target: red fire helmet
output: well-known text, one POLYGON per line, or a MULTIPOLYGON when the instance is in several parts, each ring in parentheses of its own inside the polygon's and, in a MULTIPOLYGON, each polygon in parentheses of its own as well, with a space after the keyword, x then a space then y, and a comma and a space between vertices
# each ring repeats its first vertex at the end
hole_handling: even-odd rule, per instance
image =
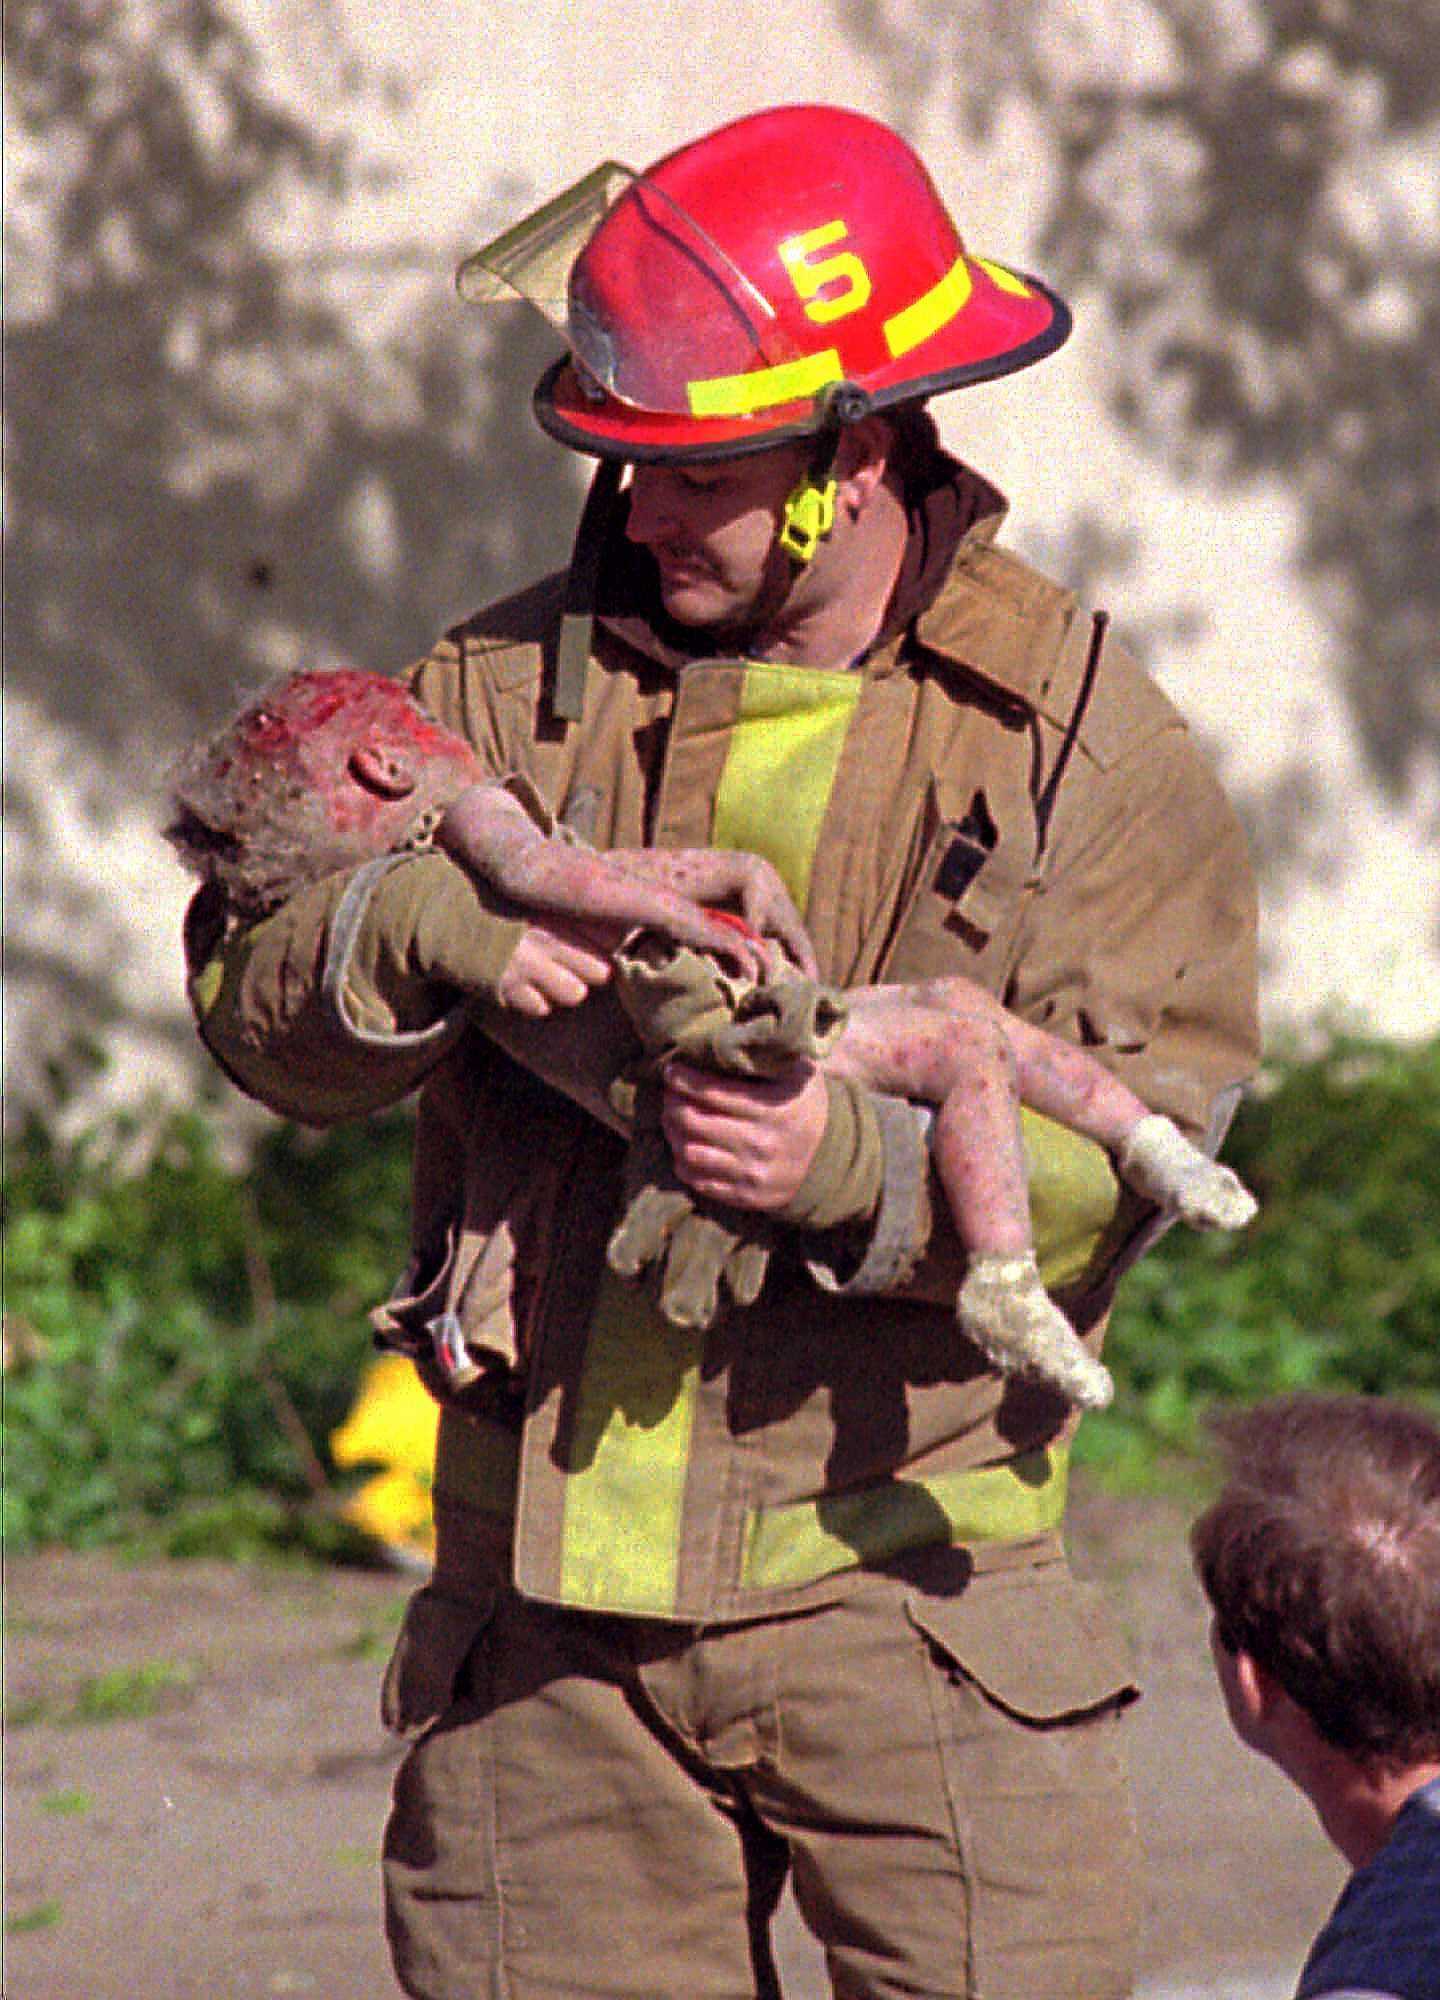
POLYGON ((596 456, 637 461, 730 456, 815 432, 824 423, 1010 373, 1054 351, 1070 332, 1070 310, 1040 281, 967 251, 926 170, 910 146, 881 122, 844 108, 793 105, 748 115, 672 153, 641 175, 609 162, 463 263, 456 278, 462 297, 485 300, 517 292, 539 307, 564 335, 570 352, 548 370, 534 394, 538 421, 562 443, 596 456))

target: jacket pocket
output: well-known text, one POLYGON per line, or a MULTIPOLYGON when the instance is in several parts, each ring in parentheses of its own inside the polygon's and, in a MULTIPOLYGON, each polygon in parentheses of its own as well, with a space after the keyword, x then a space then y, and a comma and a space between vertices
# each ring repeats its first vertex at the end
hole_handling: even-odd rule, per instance
POLYGON ((1127 1706, 1140 1694, 1126 1647, 1102 1594, 1093 1586, 1077 1583, 1064 1562, 976 1576, 964 1591, 952 1597, 913 1594, 907 1601, 908 1615, 947 1669, 975 1686, 995 1706, 1018 1721, 1044 1726, 1127 1706))
POLYGON ((1138 1693, 1125 1649, 1107 1609, 1093 1588, 1076 1584, 1062 1560, 1027 1569, 980 1574, 956 1597, 910 1594, 906 1609, 926 1645, 936 1751, 969 1906, 972 1992, 996 1998, 1084 1993, 1088 2000, 1117 2000, 1131 1992, 1140 1921, 1141 1857, 1126 1765, 1123 1712, 1138 1693))
POLYGON ((432 1584, 425 1585, 411 1599, 382 1681, 381 1712, 385 1727, 397 1735, 412 1736, 442 1716, 463 1693, 462 1675, 473 1649, 493 1619, 496 1599, 493 1591, 474 1598, 459 1598, 432 1584))
POLYGON ((961 972, 981 977, 1003 963, 1030 876, 1034 847, 1023 831, 993 811, 984 789, 974 789, 968 799, 932 782, 924 811, 924 856, 915 886, 904 901, 880 975, 899 984, 961 972))

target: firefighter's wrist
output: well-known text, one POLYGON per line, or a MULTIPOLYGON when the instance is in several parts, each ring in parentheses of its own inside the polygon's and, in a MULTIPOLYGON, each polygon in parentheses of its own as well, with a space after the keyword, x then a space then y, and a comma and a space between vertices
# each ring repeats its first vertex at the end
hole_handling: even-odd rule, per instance
POLYGON ((884 1169, 884 1156, 878 1121, 867 1091, 852 1079, 826 1076, 827 1118, 822 1138, 803 1181, 790 1201, 774 1212, 775 1219, 817 1231, 866 1222, 872 1218, 879 1203, 884 1169))
POLYGON ((432 871, 416 904, 410 950, 416 971, 429 980, 453 988, 472 998, 493 999, 526 929, 525 918, 499 911, 483 889, 456 864, 436 854, 416 862, 432 871))

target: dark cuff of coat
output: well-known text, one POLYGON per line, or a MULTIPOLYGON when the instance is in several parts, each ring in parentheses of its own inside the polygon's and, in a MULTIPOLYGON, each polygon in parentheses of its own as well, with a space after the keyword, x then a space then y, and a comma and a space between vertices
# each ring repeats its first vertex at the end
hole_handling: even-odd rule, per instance
POLYGON ((825 1129, 804 1181, 788 1204, 775 1212, 777 1220, 817 1231, 869 1220, 879 1196, 883 1174, 883 1153, 875 1118, 864 1089, 852 1080, 826 1077, 828 1104, 825 1129))
POLYGON ((930 1111, 903 1099, 871 1092, 859 1093, 879 1143, 880 1181, 868 1235, 856 1229, 837 1233, 834 1245, 813 1249, 806 1263, 817 1285, 836 1294, 859 1296, 894 1293, 910 1279, 926 1250, 931 1226, 929 1133, 932 1122, 930 1111))
POLYGON ((489 906, 474 882, 442 854, 385 854, 352 875, 331 922, 321 983, 333 1015, 346 1038, 369 1044, 410 1045, 437 1040, 459 1028, 462 998, 491 998, 524 930, 523 920, 502 915, 489 906))

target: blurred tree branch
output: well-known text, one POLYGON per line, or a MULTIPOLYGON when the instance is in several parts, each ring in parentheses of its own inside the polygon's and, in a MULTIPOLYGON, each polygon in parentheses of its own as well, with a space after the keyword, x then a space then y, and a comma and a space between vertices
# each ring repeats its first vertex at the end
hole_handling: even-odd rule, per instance
POLYGON ((989 0, 958 10, 930 0, 837 0, 841 21, 886 64, 897 108, 923 77, 952 77, 956 120, 977 139, 988 136, 1007 107, 1026 107, 1055 146, 1059 168, 1037 241, 1060 288, 1098 287, 1126 336, 1111 391, 1117 414, 1180 471, 1240 482, 1274 474, 1296 495, 1304 518, 1299 557, 1342 647, 1341 685, 1372 774, 1399 800, 1440 757, 1440 179, 1440 9, 1435 0, 1269 0, 1217 9, 1207 0, 1135 0, 1097 12, 1063 0, 1037 0, 1023 9, 989 0))
MULTIPOLYGON (((191 731, 272 671, 345 658, 392 670, 427 646, 440 624, 564 554, 571 482, 525 435, 524 402, 541 361, 532 337, 502 312, 484 324, 462 318, 449 293, 449 249, 423 241, 378 250, 351 242, 366 201, 388 178, 353 136, 355 105, 370 92, 389 102, 396 80, 372 77, 343 42, 333 51, 325 119, 290 108, 234 5, 208 0, 14 0, 3 20, 15 166, 7 219, 7 633, 13 682, 54 718, 108 754, 191 731)), ((316 28, 325 0, 300 0, 296 21, 316 28)))

